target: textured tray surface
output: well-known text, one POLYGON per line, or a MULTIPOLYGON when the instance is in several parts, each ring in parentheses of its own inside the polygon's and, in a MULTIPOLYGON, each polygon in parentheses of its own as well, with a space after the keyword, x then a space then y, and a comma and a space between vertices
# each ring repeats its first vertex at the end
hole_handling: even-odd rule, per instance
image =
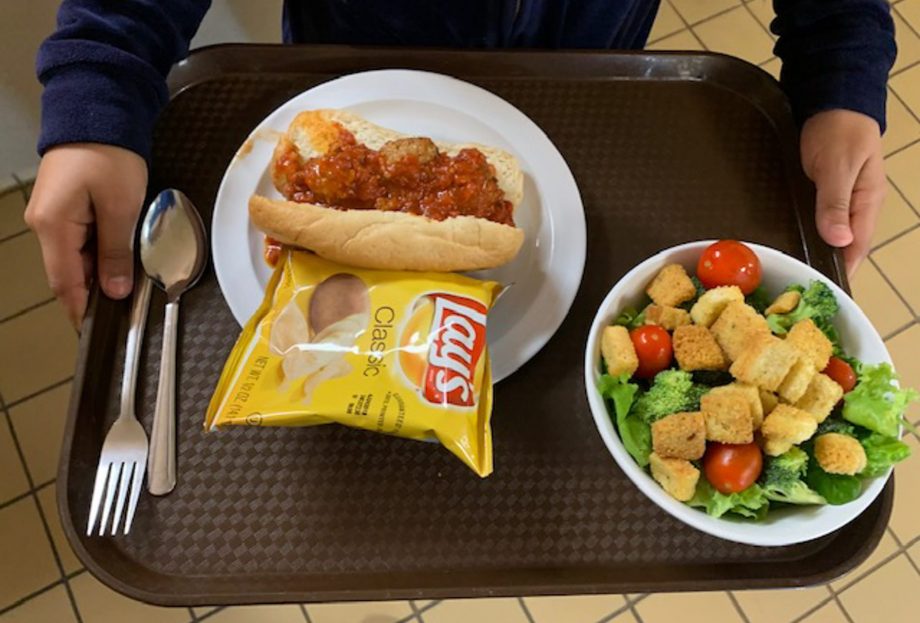
MULTIPOLYGON (((77 550, 96 574, 130 595, 165 603, 238 602, 516 593, 792 585, 854 565, 876 539, 890 504, 890 490, 856 522, 836 535, 796 547, 768 549, 735 545, 685 527, 649 502, 618 469, 595 430, 584 394, 582 356, 590 319, 610 287, 633 265, 663 247, 694 239, 728 236, 759 242, 807 259, 835 278, 833 258, 798 212, 806 201, 789 128, 731 90, 701 81, 671 81, 477 77, 471 80, 507 99, 539 124, 563 153, 579 184, 587 216, 588 256, 584 281, 568 319, 546 348, 525 367, 497 387, 493 420, 496 473, 482 481, 440 447, 331 426, 305 429, 235 429, 207 435, 201 429, 204 409, 239 330, 223 300, 212 269, 182 301, 178 376, 179 486, 166 498, 142 497, 131 536, 108 540, 77 538, 77 550)), ((331 76, 307 73, 215 74, 177 95, 157 126, 152 188, 182 188, 202 211, 206 224, 224 168, 251 128, 280 103, 331 76)), ((84 338, 84 372, 75 395, 62 475, 68 482, 64 507, 65 525, 73 538, 85 524, 95 462, 104 432, 116 415, 127 305, 98 300, 92 328, 84 338)), ((138 414, 149 431, 156 388, 163 300, 158 293, 153 300, 140 375, 138 414)))

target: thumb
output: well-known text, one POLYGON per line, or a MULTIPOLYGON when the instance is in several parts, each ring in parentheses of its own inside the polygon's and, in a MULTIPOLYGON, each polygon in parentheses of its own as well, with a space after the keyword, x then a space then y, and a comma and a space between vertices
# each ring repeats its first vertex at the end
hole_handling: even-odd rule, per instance
POLYGON ((816 186, 816 221, 819 232, 824 240, 833 246, 844 247, 850 244, 854 237, 850 224, 851 201, 854 186, 861 167, 841 160, 827 166, 818 165, 814 168, 812 179, 816 186))
POLYGON ((139 206, 129 206, 113 205, 103 200, 102 204, 96 206, 98 271, 101 286, 106 295, 115 299, 125 298, 132 290, 134 261, 133 245, 135 227, 139 206))

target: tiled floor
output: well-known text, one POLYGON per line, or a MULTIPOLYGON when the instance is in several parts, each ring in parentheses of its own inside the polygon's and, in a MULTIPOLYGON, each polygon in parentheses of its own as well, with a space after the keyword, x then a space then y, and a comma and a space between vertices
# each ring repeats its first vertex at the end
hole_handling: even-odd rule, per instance
MULTIPOLYGON (((167 609, 136 603, 115 593, 85 572, 63 537, 55 506, 55 469, 77 338, 44 284, 36 241, 20 221, 25 195, 18 190, 0 196, 0 362, 0 572, 0 623, 129 622, 182 623, 205 620, 217 623, 383 623, 400 621, 426 623, 492 622, 549 623, 719 622, 896 623, 920 620, 920 519, 920 439, 908 436, 915 456, 898 469, 898 493, 889 527, 877 551, 855 571, 828 585, 793 591, 752 591, 675 595, 643 595, 373 603, 262 607, 167 609)), ((892 188, 875 237, 873 253, 852 284, 855 295, 885 338, 905 383, 920 388, 920 282, 916 271, 920 257, 920 0, 902 0, 894 3, 901 56, 891 79, 890 128, 884 143, 892 188)), ((730 53, 756 63, 776 76, 781 63, 772 56, 773 39, 767 28, 772 15, 770 0, 664 0, 649 45, 655 49, 708 49, 730 53)), ((914 407, 909 416, 920 424, 920 408, 914 407)))

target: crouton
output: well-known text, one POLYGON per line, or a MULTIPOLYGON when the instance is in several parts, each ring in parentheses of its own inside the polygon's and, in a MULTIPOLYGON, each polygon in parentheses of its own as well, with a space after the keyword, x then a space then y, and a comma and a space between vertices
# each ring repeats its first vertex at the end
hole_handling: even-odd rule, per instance
POLYGON ((764 414, 771 412, 777 405, 779 401, 776 395, 772 392, 758 388, 758 391, 764 414))
POLYGON ((801 353, 803 357, 811 363, 816 371, 824 370, 833 352, 833 344, 811 319, 805 319, 796 323, 790 330, 786 338, 787 343, 793 346, 801 353))
POLYGON ((752 424, 755 431, 759 429, 762 423, 764 415, 764 411, 758 389, 752 385, 736 382, 714 388, 708 392, 716 395, 725 394, 742 396, 748 401, 752 418, 752 424))
POLYGON ((799 357, 781 384, 778 390, 779 396, 787 402, 794 403, 802 397, 816 372, 811 362, 803 357, 799 357))
POLYGON ((688 461, 683 459, 663 458, 652 452, 649 457, 651 472, 653 477, 671 496, 680 501, 688 501, 693 497, 700 474, 699 470, 688 461))
POLYGON ((723 311, 710 327, 714 337, 730 362, 738 358, 745 349, 759 336, 769 336, 771 332, 764 317, 757 313, 754 308, 742 302, 732 301, 726 305, 723 311))
POLYGON ((843 390, 841 386, 828 376, 822 373, 815 373, 804 394, 795 402, 795 406, 811 414, 818 423, 823 422, 830 414, 837 403, 843 396, 843 390))
POLYGON ((809 413, 790 405, 779 404, 764 420, 761 430, 764 440, 764 451, 771 456, 778 456, 788 451, 791 447, 807 440, 814 434, 817 428, 817 423, 809 413))
POLYGON ((696 294, 696 288, 683 266, 676 264, 670 264, 662 268, 646 289, 646 292, 655 304, 665 306, 675 307, 693 298, 696 294))
POLYGON ((671 332, 678 327, 690 324, 691 321, 689 313, 685 310, 680 308, 650 304, 645 311, 645 324, 657 325, 671 332))
POLYGON ((702 412, 684 412, 669 415, 651 424, 653 451, 663 458, 676 458, 694 460, 701 458, 705 451, 706 431, 702 412))
POLYGON ((798 358, 798 353, 794 348, 782 340, 771 335, 766 336, 759 336, 750 343, 735 360, 730 369, 731 374, 740 381, 771 391, 776 391, 789 373, 798 358))
POLYGON ((637 370, 639 361, 627 328, 617 325, 605 327, 602 335, 601 348, 602 355, 607 367, 608 373, 612 376, 619 376, 623 374, 632 375, 637 370))
POLYGON ((836 433, 827 433, 816 437, 814 444, 814 455, 823 470, 833 474, 854 475, 865 469, 867 462, 867 457, 864 449, 858 440, 847 435, 836 433))
POLYGON ((773 314, 785 314, 791 312, 797 307, 801 299, 801 294, 795 290, 781 293, 765 310, 763 315, 767 316, 773 314))
POLYGON ((750 443, 753 439, 753 420, 748 400, 745 396, 737 392, 718 392, 710 391, 701 398, 701 406, 706 428, 706 440, 735 444, 750 443))
POLYGON ((734 302, 744 303, 744 296, 739 286, 721 286, 709 290, 702 294, 690 310, 690 316, 694 323, 704 326, 709 327, 713 324, 729 303, 734 302))
POLYGON ((724 369, 727 364, 721 349, 708 329, 698 325, 687 325, 678 327, 673 332, 672 342, 674 356, 680 368, 687 371, 700 370, 717 370, 724 369))

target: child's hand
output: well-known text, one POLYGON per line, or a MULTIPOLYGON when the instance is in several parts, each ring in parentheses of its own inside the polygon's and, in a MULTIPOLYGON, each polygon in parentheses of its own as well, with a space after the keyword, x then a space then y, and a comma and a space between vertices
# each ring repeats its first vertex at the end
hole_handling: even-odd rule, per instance
POLYGON ((135 153, 119 147, 90 143, 62 145, 52 148, 42 158, 32 195, 25 213, 25 221, 37 234, 41 245, 44 264, 51 289, 65 307, 72 322, 79 328, 86 308, 89 282, 98 256, 98 274, 103 291, 111 298, 122 299, 131 292, 133 283, 133 240, 136 221, 146 192, 147 170, 145 161, 135 153), (95 244, 86 246, 95 231, 95 244))
POLYGON ((863 114, 846 110, 831 110, 816 114, 807 120, 801 133, 801 154, 804 171, 817 187, 816 218, 820 234, 832 246, 845 247, 844 254, 848 276, 852 277, 857 267, 868 253, 877 218, 886 193, 886 179, 879 126, 875 120, 863 114))

